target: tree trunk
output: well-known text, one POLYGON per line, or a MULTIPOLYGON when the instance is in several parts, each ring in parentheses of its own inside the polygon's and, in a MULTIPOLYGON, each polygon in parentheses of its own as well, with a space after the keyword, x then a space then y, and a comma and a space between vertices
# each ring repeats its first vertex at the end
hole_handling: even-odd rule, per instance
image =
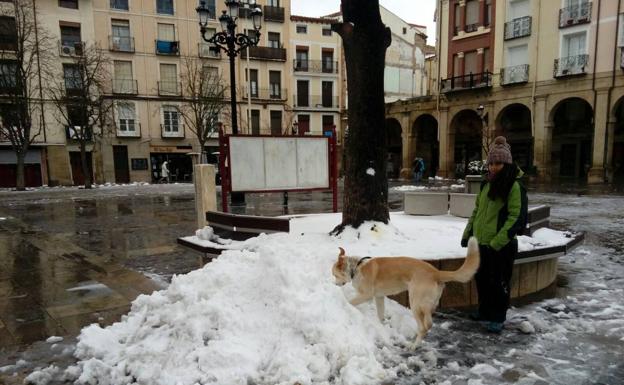
POLYGON ((378 0, 342 0, 343 23, 334 25, 333 29, 339 33, 342 38, 346 62, 348 95, 348 131, 345 136, 344 163, 344 189, 342 223, 333 232, 340 232, 347 225, 356 227, 368 220, 379 221, 385 223, 389 221, 388 202, 388 184, 386 172, 387 155, 386 140, 384 90, 384 71, 386 50, 392 40, 390 30, 382 23, 378 0))
POLYGON ((17 160, 16 179, 16 190, 21 191, 25 191, 25 154, 20 151, 16 153, 17 160))
POLYGON ((81 142, 80 147, 81 164, 83 173, 85 180, 85 188, 87 189, 91 189, 92 187, 92 179, 90 170, 86 155, 86 146, 84 142, 81 142))

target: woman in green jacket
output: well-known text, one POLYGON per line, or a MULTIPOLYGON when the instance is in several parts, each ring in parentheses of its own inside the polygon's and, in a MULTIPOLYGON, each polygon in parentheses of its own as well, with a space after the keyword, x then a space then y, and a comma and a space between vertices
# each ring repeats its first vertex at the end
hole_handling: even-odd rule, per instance
POLYGON ((488 156, 488 172, 476 200, 476 206, 469 220, 462 237, 462 246, 466 247, 469 236, 475 236, 479 242, 481 257, 481 263, 475 277, 478 292, 479 306, 478 312, 471 315, 473 319, 487 321, 487 330, 498 334, 502 331, 510 299, 510 283, 514 261, 518 250, 516 234, 521 233, 523 202, 526 206, 526 196, 523 188, 517 180, 524 174, 513 162, 509 144, 504 137, 498 136, 491 146, 488 156))

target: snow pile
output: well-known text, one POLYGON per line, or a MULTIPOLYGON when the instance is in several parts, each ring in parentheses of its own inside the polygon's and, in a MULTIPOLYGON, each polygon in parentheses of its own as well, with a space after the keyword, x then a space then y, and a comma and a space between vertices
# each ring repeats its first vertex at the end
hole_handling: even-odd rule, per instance
POLYGON ((548 228, 542 228, 535 231, 531 237, 527 236, 518 236, 519 246, 519 250, 522 251, 532 250, 536 248, 542 248, 562 245, 570 241, 571 233, 556 230, 548 228))

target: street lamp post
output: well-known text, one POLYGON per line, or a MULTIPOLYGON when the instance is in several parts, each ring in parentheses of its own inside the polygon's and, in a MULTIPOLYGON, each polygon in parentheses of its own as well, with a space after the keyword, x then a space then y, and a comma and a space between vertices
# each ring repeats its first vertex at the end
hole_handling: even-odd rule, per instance
POLYGON ((210 11, 205 5, 205 1, 201 1, 199 6, 196 8, 199 18, 200 31, 203 40, 213 44, 228 55, 230 63, 231 102, 232 132, 234 135, 238 135, 238 126, 236 100, 235 58, 241 50, 251 46, 256 46, 259 41, 262 18, 262 12, 260 8, 256 6, 255 0, 249 0, 249 6, 252 8, 251 15, 255 36, 251 36, 241 33, 236 33, 236 22, 239 16, 240 2, 236 0, 225 0, 228 10, 223 12, 219 19, 221 25, 222 31, 216 33, 212 36, 206 36, 208 31, 207 26, 210 15, 210 11))
MULTIPOLYGON (((235 58, 241 50, 251 46, 256 46, 259 41, 262 18, 262 12, 260 8, 256 6, 256 0, 248 0, 249 7, 252 9, 251 15, 254 31, 254 36, 250 36, 245 34, 236 32, 236 23, 239 16, 240 4, 239 0, 226 0, 225 4, 227 8, 218 19, 221 25, 222 31, 216 33, 212 36, 207 36, 208 31, 207 27, 210 16, 210 11, 206 6, 205 1, 202 0, 196 10, 199 17, 200 32, 203 40, 214 45, 219 49, 225 52, 229 58, 231 96, 230 94, 232 134, 236 136, 239 132, 237 115, 236 98, 235 58)), ((232 203, 245 203, 245 197, 243 193, 233 193, 231 195, 232 203)))

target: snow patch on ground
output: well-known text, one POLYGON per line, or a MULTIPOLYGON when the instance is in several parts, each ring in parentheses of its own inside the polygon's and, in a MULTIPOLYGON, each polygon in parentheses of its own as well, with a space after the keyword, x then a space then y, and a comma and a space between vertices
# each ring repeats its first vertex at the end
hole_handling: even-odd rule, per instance
POLYGON ((367 174, 371 176, 374 176, 376 173, 374 169, 372 168, 368 168, 366 171, 367 174))

